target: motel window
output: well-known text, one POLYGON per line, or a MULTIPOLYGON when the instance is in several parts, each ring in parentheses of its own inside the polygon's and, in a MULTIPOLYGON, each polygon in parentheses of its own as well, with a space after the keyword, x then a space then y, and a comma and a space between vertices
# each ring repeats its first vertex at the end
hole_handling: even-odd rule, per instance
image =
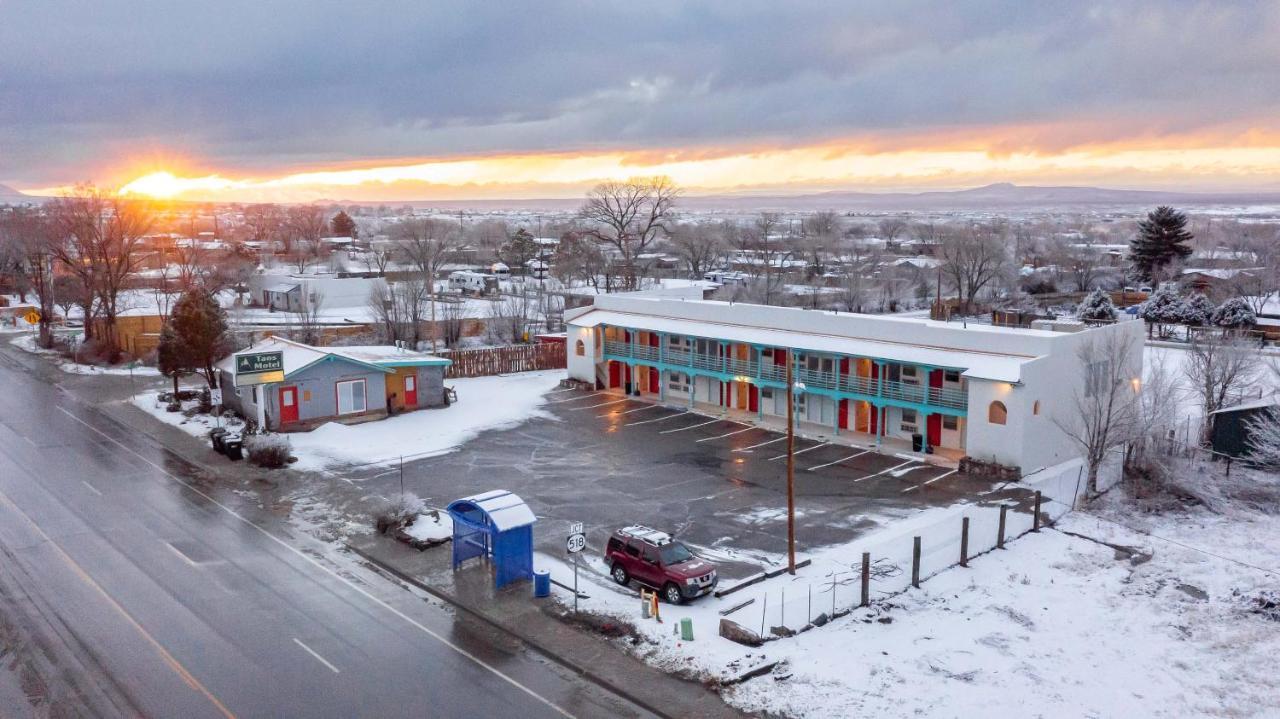
POLYGON ((900 377, 902 382, 910 384, 919 384, 919 379, 917 373, 917 368, 914 366, 904 366, 901 367, 900 377))
POLYGON ((942 422, 942 426, 944 430, 954 431, 958 429, 959 422, 957 417, 949 415, 943 415, 942 422))
POLYGON ((688 374, 677 372, 669 372, 668 390, 681 393, 689 393, 689 386, 690 378, 688 374))
POLYGON ((812 371, 830 373, 834 373, 834 362, 833 358, 814 355, 806 355, 805 360, 806 368, 812 371))
POLYGON ((585 343, 581 340, 577 340, 575 346, 575 354, 578 356, 585 356, 585 343))
POLYGON ((945 381, 949 383, 960 383, 960 371, 956 370, 946 370, 944 376, 945 381))
POLYGON ((362 379, 338 382, 335 384, 337 397, 337 409, 339 415, 359 413, 366 411, 366 382, 362 379))
POLYGON ((988 416, 988 421, 992 424, 1005 425, 1007 421, 1007 408, 1001 401, 994 401, 989 405, 988 416))
POLYGON ((901 416, 900 430, 906 432, 914 432, 918 430, 917 419, 917 412, 912 409, 901 409, 901 416))

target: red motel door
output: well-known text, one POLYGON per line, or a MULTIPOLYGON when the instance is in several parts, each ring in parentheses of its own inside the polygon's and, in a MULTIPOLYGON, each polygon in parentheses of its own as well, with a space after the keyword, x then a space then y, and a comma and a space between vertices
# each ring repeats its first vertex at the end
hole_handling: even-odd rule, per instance
POLYGON ((749 384, 749 412, 759 412, 759 388, 754 384, 749 384))
POLYGON ((652 393, 658 393, 660 383, 658 370, 655 368, 650 368, 649 373, 649 380, 648 391, 652 393))
POLYGON ((621 386, 621 364, 612 360, 609 364, 609 388, 616 388, 621 386))
POLYGON ((839 401, 838 412, 838 426, 843 429, 849 429, 849 399, 842 399, 839 401))
POLYGON ((296 387, 282 387, 279 391, 280 417, 281 423, 292 423, 299 421, 299 411, 297 399, 297 391, 296 387))
POLYGON ((406 407, 416 406, 417 400, 416 377, 412 375, 406 375, 404 381, 404 403, 406 407))
POLYGON ((936 413, 928 415, 927 420, 927 442, 932 446, 937 447, 941 445, 942 415, 936 413))

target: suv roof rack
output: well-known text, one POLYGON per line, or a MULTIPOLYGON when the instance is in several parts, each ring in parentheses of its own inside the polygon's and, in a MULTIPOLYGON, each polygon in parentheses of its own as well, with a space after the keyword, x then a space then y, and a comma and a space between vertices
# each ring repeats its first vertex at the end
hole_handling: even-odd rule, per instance
POLYGON ((673 542, 671 534, 640 525, 633 525, 617 530, 620 535, 636 539, 655 546, 660 546, 673 542))

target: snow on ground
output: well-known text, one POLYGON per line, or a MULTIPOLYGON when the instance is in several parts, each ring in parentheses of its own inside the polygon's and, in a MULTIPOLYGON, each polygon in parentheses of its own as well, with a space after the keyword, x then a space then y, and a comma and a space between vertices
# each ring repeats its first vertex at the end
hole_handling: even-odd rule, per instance
POLYGON ((164 423, 172 425, 196 437, 207 438, 210 430, 216 427, 223 427, 232 432, 239 432, 244 426, 244 421, 231 413, 221 417, 197 413, 194 408, 198 405, 198 400, 182 402, 183 411, 170 413, 158 397, 160 391, 146 391, 137 394, 131 400, 133 404, 164 423))
MULTIPOLYGON (((555 387, 563 376, 562 369, 489 377, 447 380, 446 384, 456 390, 459 402, 447 408, 427 409, 401 414, 381 420, 352 425, 330 422, 311 431, 287 434, 296 460, 292 467, 304 471, 320 471, 340 465, 387 465, 405 459, 432 456, 453 451, 482 432, 509 428, 534 417, 553 418, 540 408, 546 392, 555 387)), ((176 426, 197 437, 204 437, 214 424, 211 417, 198 415, 190 419, 179 413, 170 413, 157 403, 157 392, 143 392, 134 399, 135 404, 163 422, 176 426)))
POLYGON ((388 464, 399 461, 400 456, 419 458, 447 453, 454 450, 484 431, 510 428, 534 417, 551 418, 550 414, 540 409, 546 392, 554 388, 564 376, 563 369, 501 376, 449 380, 445 383, 457 391, 458 402, 447 408, 423 410, 403 414, 380 421, 353 425, 329 423, 308 432, 290 434, 293 450, 299 461, 293 465, 297 470, 319 470, 340 464, 388 464))
MULTIPOLYGON (((1280 518, 1248 510, 1221 517, 1200 509, 1136 519, 1128 504, 1068 515, 1054 528, 1030 534, 970 561, 970 567, 946 570, 913 589, 809 631, 753 649, 717 637, 718 607, 733 603, 704 598, 685 606, 662 605, 663 624, 640 619, 637 593, 584 571, 585 608, 628 616, 654 644, 639 648, 654 665, 723 678, 769 662, 781 662, 771 673, 725 689, 725 699, 744 710, 803 717, 863 716, 926 717, 1029 715, 1045 717, 1182 716, 1280 717, 1280 676, 1272 670, 1280 642, 1280 623, 1251 612, 1247 599, 1275 588, 1280 559, 1280 518), (674 623, 684 616, 694 619, 695 641, 687 644, 671 634, 674 623), (1137 549, 1134 555, 1067 532, 1137 549), (1270 574, 1235 563, 1231 558, 1272 570, 1270 574), (1117 521, 1162 539, 1117 525, 1117 521)), ((550 568, 557 581, 571 582, 571 567, 554 557, 538 555, 535 566, 550 568)), ((832 597, 814 585, 813 612, 832 597)), ((841 593, 857 593, 856 582, 837 587, 841 593)), ((594 569, 604 571, 600 559, 586 558, 594 569)))
POLYGON ((157 377, 161 374, 156 368, 139 364, 131 370, 128 366, 102 366, 72 362, 63 357, 57 350, 41 348, 37 345, 38 336, 34 334, 24 334, 11 340, 11 344, 25 351, 49 357, 55 361, 60 370, 69 374, 92 375, 108 375, 146 377, 157 377))
POLYGON ((417 515, 413 522, 403 529, 406 534, 416 540, 426 542, 440 542, 451 538, 453 534, 453 523, 451 518, 445 511, 435 511, 437 512, 417 515))

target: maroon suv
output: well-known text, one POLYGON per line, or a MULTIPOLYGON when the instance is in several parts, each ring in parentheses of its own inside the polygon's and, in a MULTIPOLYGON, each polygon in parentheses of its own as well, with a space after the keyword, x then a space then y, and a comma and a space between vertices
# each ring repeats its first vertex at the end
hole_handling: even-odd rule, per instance
POLYGON ((659 590, 666 601, 675 605, 712 591, 717 584, 717 574, 715 566, 694 556, 685 545, 673 539, 669 534, 641 526, 632 526, 614 531, 606 546, 605 557, 615 581, 625 586, 632 580, 659 590))

